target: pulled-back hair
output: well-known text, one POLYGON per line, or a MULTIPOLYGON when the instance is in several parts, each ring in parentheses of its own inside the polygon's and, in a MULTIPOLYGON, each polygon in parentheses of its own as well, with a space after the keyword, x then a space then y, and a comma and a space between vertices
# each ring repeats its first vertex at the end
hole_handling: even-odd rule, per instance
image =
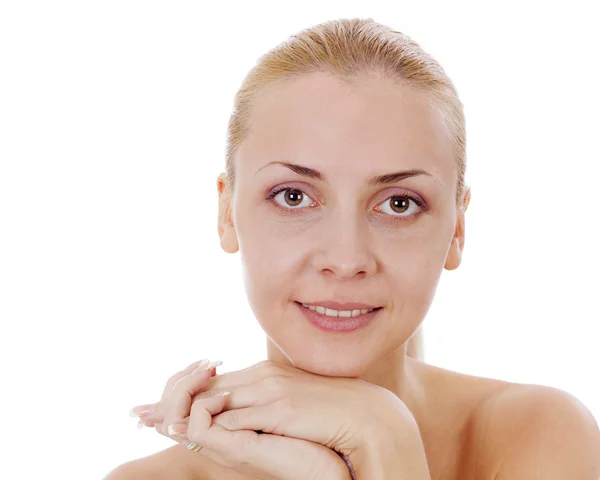
MULTIPOLYGON (((272 84, 315 72, 329 73, 350 84, 376 76, 389 78, 420 93, 441 116, 449 132, 458 173, 455 199, 458 206, 464 194, 465 187, 464 180, 466 165, 466 139, 465 122, 462 103, 453 84, 439 64, 414 41, 405 34, 378 23, 370 18, 364 19, 355 18, 328 21, 303 30, 261 56, 245 78, 234 99, 234 107, 228 125, 226 148, 226 184, 232 191, 235 187, 235 155, 248 134, 251 123, 252 107, 261 91, 272 84)), ((424 360, 422 330, 418 329, 407 343, 407 355, 424 360)))

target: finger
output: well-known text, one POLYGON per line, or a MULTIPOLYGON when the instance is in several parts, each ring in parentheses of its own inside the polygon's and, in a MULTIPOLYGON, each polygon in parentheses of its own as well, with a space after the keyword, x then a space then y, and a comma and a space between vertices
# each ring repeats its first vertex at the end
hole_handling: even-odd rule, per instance
POLYGON ((247 385, 264 380, 267 378, 276 376, 283 377, 287 377, 287 366, 277 364, 271 361, 264 361, 242 370, 226 373, 215 377, 210 383, 209 389, 213 389, 228 390, 241 385, 247 385))
POLYGON ((291 451, 294 459, 303 458, 320 459, 315 457, 315 448, 321 447, 323 451, 318 454, 324 458, 335 454, 326 447, 316 446, 310 442, 276 435, 262 434, 247 430, 229 432, 213 422, 208 431, 197 431, 192 419, 188 426, 187 437, 191 441, 203 447, 199 452, 218 463, 255 477, 257 472, 267 472, 270 478, 285 478, 290 480, 312 478, 325 478, 317 475, 312 462, 299 462, 291 468, 290 455, 291 451))
MULTIPOLYGON (((145 421, 153 415, 152 419, 160 419, 162 420, 164 416, 161 409, 157 409, 160 403, 161 402, 157 402, 150 404, 143 404, 133 407, 128 414, 132 417, 138 417, 143 418, 145 421)), ((216 367, 210 369, 211 377, 213 377, 216 375, 216 367)), ((191 365, 201 366, 200 363, 205 361, 200 361, 191 365)))
MULTIPOLYGON (((164 423, 164 414, 161 412, 152 412, 144 413, 138 417, 148 426, 153 426, 158 423, 164 423)), ((212 389, 214 390, 202 391, 192 396, 191 404, 193 404, 197 399, 208 398, 221 394, 225 392, 224 390, 216 390, 212 389)), ((242 408, 241 406, 235 408, 242 408)), ((241 400, 244 397, 240 397, 241 400)))
MULTIPOLYGON (((212 396, 221 391, 230 391, 233 393, 228 398, 225 410, 241 409, 253 406, 258 406, 269 405, 290 394, 290 378, 280 375, 267 377, 253 383, 231 386, 225 386, 221 382, 213 380, 209 383, 211 387, 198 393, 193 396, 192 401, 198 398, 208 397, 212 396)), ((230 375, 226 373, 224 376, 230 375)))
MULTIPOLYGON (((137 424, 142 423, 144 427, 145 426, 151 428, 157 428, 161 427, 163 422, 163 418, 158 419, 154 418, 146 418, 142 416, 141 418, 140 416, 140 422, 137 424)), ((185 423, 186 425, 189 421, 189 417, 187 417, 182 420, 181 420, 180 424, 185 423)), ((159 431, 160 434, 163 428, 161 428, 161 431, 159 431)))
POLYGON ((226 399, 224 394, 229 392, 224 392, 209 398, 204 398, 198 401, 188 417, 185 418, 183 422, 179 422, 174 424, 166 424, 166 432, 169 437, 180 443, 192 441, 187 434, 188 434, 189 425, 192 421, 193 415, 194 428, 198 431, 208 431, 212 423, 212 416, 221 412, 226 399))
MULTIPOLYGON (((163 410, 162 408, 156 408, 160 405, 160 401, 152 404, 145 404, 137 406, 132 409, 129 414, 132 417, 138 417, 146 421, 162 421, 164 417, 163 410)), ((216 367, 211 369, 211 377, 216 375, 216 367)))
POLYGON ((209 359, 204 359, 197 362, 192 363, 187 367, 171 376, 168 380, 160 400, 166 399, 172 392, 174 387, 180 379, 185 377, 197 368, 198 368, 209 363, 209 359))
POLYGON ((187 367, 182 371, 186 371, 190 372, 202 365, 205 364, 209 363, 211 361, 208 359, 204 359, 194 362, 187 367))
MULTIPOLYGON (((178 423, 184 418, 190 415, 192 400, 192 396, 207 387, 211 374, 210 370, 218 366, 223 363, 219 361, 199 367, 186 376, 180 379, 175 385, 171 394, 165 402, 163 410, 164 419, 162 423, 167 425, 171 424, 178 423)), ((165 430, 158 433, 166 434, 165 430)))
MULTIPOLYGON (((340 460, 329 448, 307 441, 276 435, 264 434, 249 430, 228 431, 214 421, 225 405, 225 401, 219 402, 224 397, 215 396, 200 399, 193 404, 187 428, 186 442, 191 441, 203 447, 199 452, 220 464, 239 470, 248 469, 247 473, 256 476, 256 471, 268 473, 270 478, 302 479, 311 478, 325 478, 317 475, 321 465, 332 462, 331 458, 340 460), (293 459, 310 458, 315 462, 299 462, 290 469, 290 453, 293 459)), ((176 428, 175 431, 184 432, 185 428, 176 428)), ((225 400, 229 400, 231 396, 226 396, 225 400)))
MULTIPOLYGON (((294 411, 286 402, 224 411, 212 418, 212 423, 218 425, 229 431, 248 430, 261 431, 265 433, 285 436, 315 442, 331 448, 335 441, 332 437, 331 429, 327 420, 331 413, 324 410, 310 410, 310 421, 307 421, 307 416, 294 411)), ((230 396, 234 398, 235 393, 230 396)))
MULTIPOLYGON (((192 374, 182 378, 177 384, 178 391, 174 389, 167 401, 162 402, 164 406, 144 417, 145 424, 156 428, 157 432, 166 435, 166 425, 178 423, 189 414, 193 403, 197 398, 210 397, 221 391, 230 390, 235 386, 235 393, 228 402, 226 410, 246 408, 250 406, 266 405, 272 403, 282 396, 285 390, 288 378, 285 374, 285 370, 272 362, 260 362, 260 363, 240 371, 220 375, 213 379, 207 384, 197 385, 192 374)), ((216 366, 211 369, 211 376, 216 370, 216 366)), ((195 372, 202 371, 198 367, 195 372)), ((199 380, 204 381, 203 375, 199 380)), ((223 362, 216 362, 218 366, 223 362)), ((210 365, 205 368, 213 367, 210 365)))
MULTIPOLYGON (((193 363, 184 369, 178 372, 169 378, 161 396, 161 400, 166 398, 179 379, 187 375, 196 368, 204 364, 209 364, 209 359, 204 359, 193 363)), ((156 402, 151 404, 144 404, 138 405, 132 408, 129 413, 130 417, 140 416, 154 411, 160 402, 156 402)))
POLYGON ((244 408, 235 410, 230 410, 219 413, 212 418, 212 423, 220 426, 229 431, 247 430, 260 431, 265 433, 281 435, 284 434, 278 428, 278 424, 281 420, 278 415, 274 410, 272 405, 269 406, 244 408))
POLYGON ((133 407, 130 411, 129 416, 134 417, 150 413, 154 410, 158 403, 155 403, 151 404, 144 404, 133 407))

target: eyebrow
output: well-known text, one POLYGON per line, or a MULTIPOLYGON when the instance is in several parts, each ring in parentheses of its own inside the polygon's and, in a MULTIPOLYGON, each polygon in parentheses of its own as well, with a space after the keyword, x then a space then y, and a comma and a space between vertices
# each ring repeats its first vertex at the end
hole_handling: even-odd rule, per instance
MULTIPOLYGON (((373 177, 368 182, 369 187, 394 183, 404 179, 420 175, 424 175, 432 177, 434 176, 430 173, 421 169, 411 169, 402 171, 394 172, 373 177)), ((273 161, 260 168, 255 174, 262 169, 270 165, 278 164, 286 167, 298 174, 306 177, 326 182, 325 176, 320 172, 312 168, 299 165, 287 162, 279 161, 273 161)))

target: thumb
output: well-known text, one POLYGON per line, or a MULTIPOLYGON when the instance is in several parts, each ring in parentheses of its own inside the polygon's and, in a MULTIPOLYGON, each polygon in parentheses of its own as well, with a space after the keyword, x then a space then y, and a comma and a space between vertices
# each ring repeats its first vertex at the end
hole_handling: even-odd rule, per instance
POLYGON ((212 421, 212 416, 221 413, 226 403, 226 399, 230 392, 220 392, 212 396, 196 398, 193 402, 191 408, 190 415, 180 422, 172 424, 171 432, 177 434, 183 434, 188 432, 190 418, 193 416, 194 420, 194 428, 205 432, 211 427, 212 421))
POLYGON ((222 412, 225 406, 229 392, 219 392, 214 395, 207 397, 199 397, 195 398, 191 406, 190 413, 191 418, 193 415, 195 427, 202 431, 208 431, 212 423, 212 417, 222 412))

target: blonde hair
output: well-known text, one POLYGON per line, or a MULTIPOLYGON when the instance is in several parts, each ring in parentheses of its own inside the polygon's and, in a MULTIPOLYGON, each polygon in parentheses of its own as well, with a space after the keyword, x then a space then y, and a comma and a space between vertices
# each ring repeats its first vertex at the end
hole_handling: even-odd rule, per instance
MULTIPOLYGON (((272 84, 315 72, 329 73, 350 84, 377 75, 392 79, 422 94, 430 106, 441 115, 453 145, 453 155, 457 165, 456 200, 457 206, 462 200, 465 188, 464 178, 466 167, 466 137, 463 107, 453 84, 439 64, 414 41, 407 35, 376 22, 371 18, 364 19, 354 18, 328 21, 303 30, 261 56, 245 78, 234 99, 234 106, 228 125, 226 145, 226 185, 233 190, 235 183, 235 154, 248 134, 251 124, 252 107, 259 93, 272 84)), ((407 355, 423 361, 424 357, 422 328, 418 328, 407 344, 407 355)))

